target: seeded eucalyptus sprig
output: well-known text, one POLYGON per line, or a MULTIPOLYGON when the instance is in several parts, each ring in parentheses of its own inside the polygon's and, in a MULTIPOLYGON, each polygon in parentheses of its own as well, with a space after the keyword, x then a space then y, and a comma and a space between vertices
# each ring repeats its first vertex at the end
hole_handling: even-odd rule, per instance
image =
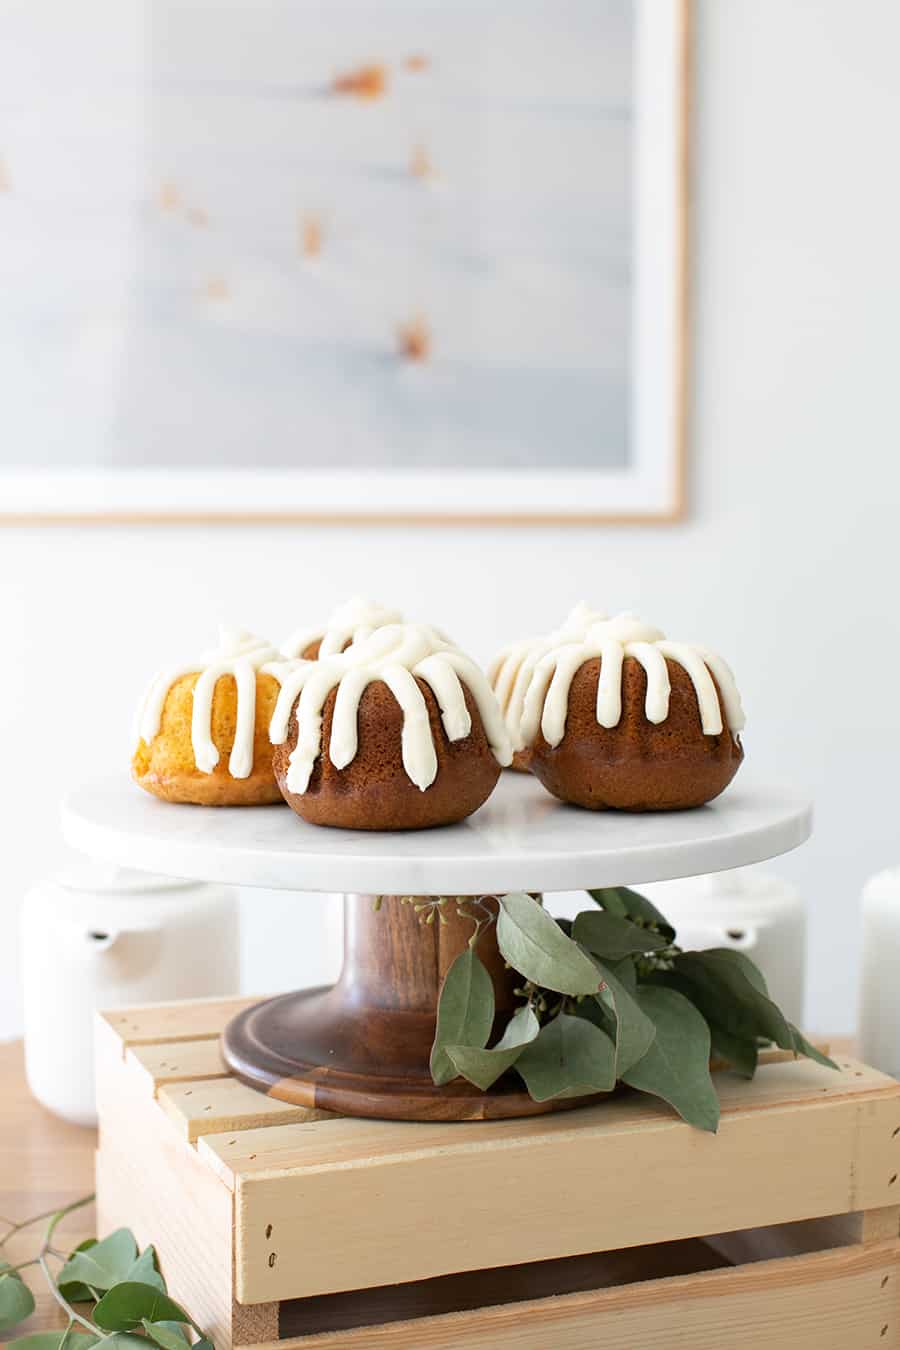
POLYGON ((581 912, 573 921, 554 919, 532 895, 520 892, 497 896, 497 944, 508 966, 523 978, 515 992, 522 1001, 497 1043, 489 1047, 495 1019, 494 986, 476 951, 482 925, 477 916, 471 944, 451 965, 441 990, 431 1064, 433 1081, 440 1085, 460 1075, 484 1091, 508 1071, 516 1072, 535 1101, 610 1091, 618 1081, 666 1100, 688 1123, 714 1132, 719 1120, 719 1104, 710 1075, 711 1054, 752 1078, 761 1044, 772 1043, 836 1069, 836 1064, 812 1047, 769 998, 763 975, 749 958, 728 948, 686 953, 676 944, 676 930, 646 897, 624 886, 587 892, 597 908, 581 912))
POLYGON ((54 1298, 67 1317, 67 1327, 61 1331, 30 1333, 9 1342, 9 1350, 87 1350, 101 1346, 111 1350, 155 1350, 215 1350, 212 1344, 182 1308, 169 1297, 151 1245, 140 1254, 132 1232, 121 1228, 102 1240, 88 1239, 67 1257, 53 1245, 54 1230, 66 1215, 90 1203, 94 1196, 87 1196, 61 1209, 21 1222, 0 1220, 9 1229, 0 1240, 0 1251, 12 1235, 45 1219, 49 1220, 37 1254, 13 1267, 0 1260, 0 1331, 10 1330, 31 1315, 35 1307, 34 1296, 20 1273, 31 1266, 39 1267, 54 1298), (62 1265, 54 1275, 49 1263, 51 1258, 62 1265), (194 1331, 200 1339, 191 1340, 194 1331))

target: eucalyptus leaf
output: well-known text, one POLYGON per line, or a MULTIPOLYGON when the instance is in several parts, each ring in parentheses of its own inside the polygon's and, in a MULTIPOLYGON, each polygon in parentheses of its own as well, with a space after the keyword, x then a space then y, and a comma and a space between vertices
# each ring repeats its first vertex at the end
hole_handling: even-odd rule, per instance
POLYGON ((188 1340, 178 1323, 169 1321, 152 1322, 144 1318, 142 1324, 147 1336, 164 1350, 186 1350, 189 1344, 188 1340))
POLYGON ((438 1003, 436 1034, 431 1053, 430 1066, 434 1083, 441 1086, 456 1076, 457 1071, 447 1052, 447 1045, 470 1047, 481 1049, 486 1045, 493 1025, 495 1005, 493 984, 489 974, 473 949, 467 947, 452 963, 443 982, 438 1003))
POLYGON ((705 1019, 689 1001, 673 989, 649 985, 639 986, 636 997, 641 1009, 655 1023, 656 1035, 646 1054, 621 1077, 633 1088, 658 1096, 669 1103, 687 1123, 714 1132, 719 1121, 719 1104, 709 1072, 710 1033, 705 1019))
POLYGON ((711 1049, 713 1057, 717 1057, 729 1065, 739 1074, 748 1079, 753 1079, 758 1063, 758 1046, 756 1040, 736 1037, 716 1023, 708 1021, 711 1037, 711 1049))
POLYGON ((811 1044, 793 1024, 789 1024, 793 1038, 795 1054, 803 1055, 825 1067, 840 1071, 839 1065, 811 1044))
MULTIPOLYGON (((70 1303, 77 1303, 92 1300, 94 1296, 93 1290, 81 1281, 64 1281, 60 1279, 57 1283, 60 1291, 65 1299, 70 1303)), ((96 1238, 88 1238, 78 1245, 70 1255, 69 1259, 77 1253, 89 1250, 98 1245, 96 1238)))
POLYGON ((527 1005, 518 1009, 509 1022, 500 1041, 492 1049, 480 1049, 463 1046, 447 1046, 447 1053, 456 1071, 480 1089, 487 1090, 497 1079, 517 1062, 527 1045, 536 1038, 540 1030, 540 1025, 534 1011, 527 1005))
POLYGON ((101 1329, 112 1331, 130 1331, 142 1324, 144 1319, 151 1322, 168 1321, 187 1323, 191 1320, 177 1303, 151 1285, 134 1282, 122 1282, 111 1288, 97 1304, 94 1310, 94 1320, 101 1329))
POLYGON ((707 951, 683 953, 674 958, 673 973, 687 981, 691 988, 691 999, 704 1016, 738 1038, 747 1040, 759 1037, 772 1041, 784 1049, 794 1050, 794 1042, 790 1027, 780 1010, 746 975, 740 965, 716 948, 707 951))
POLYGON ((573 995, 596 993, 599 982, 593 962, 542 907, 539 903, 522 891, 499 897, 500 910, 497 923, 497 941, 503 957, 514 970, 536 984, 556 992, 573 995))
POLYGON ((709 949, 719 961, 729 962, 738 968, 757 991, 765 996, 769 997, 768 987, 763 973, 751 958, 741 951, 731 948, 715 948, 709 949))
POLYGON ((617 960, 627 956, 641 954, 660 949, 669 945, 667 939, 620 916, 601 910, 586 910, 578 914, 573 925, 572 935, 575 940, 594 954, 606 960, 617 960))
POLYGON ((138 1258, 137 1244, 130 1231, 124 1228, 115 1231, 107 1237, 86 1249, 76 1251, 65 1264, 59 1274, 58 1281, 60 1285, 72 1282, 79 1282, 94 1289, 105 1291, 125 1279, 138 1258))
POLYGON ((655 925, 669 942, 674 942, 676 935, 676 930, 648 898, 627 887, 612 887, 588 890, 590 897, 604 910, 619 917, 655 925))
POLYGON ((600 1023, 612 1036, 616 1049, 616 1069, 618 1078, 645 1055, 656 1034, 655 1025, 640 1007, 636 997, 637 985, 629 989, 612 967, 598 961, 596 965, 606 987, 596 997, 595 1002, 601 1013, 600 1023))
POLYGON ((0 1276, 0 1331, 8 1330, 21 1322, 34 1311, 35 1303, 31 1290, 24 1282, 18 1273, 7 1268, 0 1276))
POLYGON ((56 1331, 32 1333, 16 1339, 8 1344, 7 1350, 59 1350, 65 1337, 65 1350, 89 1350, 100 1343, 100 1338, 80 1331, 70 1331, 67 1335, 65 1330, 56 1331))
POLYGON ((558 1097, 580 1096, 599 1091, 611 1091, 616 1081, 615 1048, 608 1034, 589 1020, 561 1012, 541 1028, 537 1037, 524 1051, 516 1062, 516 1072, 522 1076, 532 1100, 543 1101, 558 1097))
POLYGON ((192 1345, 191 1350, 216 1350, 212 1343, 207 1338, 203 1337, 192 1345))
POLYGON ((166 1292, 166 1282, 157 1268, 156 1253, 154 1248, 151 1244, 141 1254, 123 1278, 127 1281, 149 1285, 164 1293, 166 1292))

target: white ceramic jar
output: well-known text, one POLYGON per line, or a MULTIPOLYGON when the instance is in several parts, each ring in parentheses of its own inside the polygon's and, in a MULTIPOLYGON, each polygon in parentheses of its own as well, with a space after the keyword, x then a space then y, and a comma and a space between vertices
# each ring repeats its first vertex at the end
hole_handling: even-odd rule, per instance
POLYGON ((228 888, 162 877, 85 861, 34 887, 25 898, 21 924, 26 1066, 30 1090, 48 1109, 79 1125, 96 1122, 93 1067, 93 1017, 97 1008, 237 993, 239 986, 239 918, 236 894, 228 888))
POLYGON ((895 1077, 900 1076, 900 868, 893 868, 877 874, 868 881, 862 893, 862 950, 859 1029, 861 1058, 867 1063, 895 1077))
POLYGON ((680 947, 699 950, 715 947, 727 947, 746 952, 763 972, 772 997, 790 1021, 802 1027, 805 983, 806 926, 805 905, 795 888, 779 877, 744 868, 694 878, 635 887, 649 896, 676 928, 680 947))

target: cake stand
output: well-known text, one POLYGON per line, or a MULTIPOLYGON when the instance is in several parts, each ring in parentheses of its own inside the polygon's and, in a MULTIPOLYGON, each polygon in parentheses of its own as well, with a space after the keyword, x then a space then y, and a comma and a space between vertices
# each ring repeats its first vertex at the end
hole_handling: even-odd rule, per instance
MULTIPOLYGON (((308 825, 285 807, 211 808, 172 805, 147 796, 124 778, 99 782, 76 791, 62 807, 65 840, 88 855, 131 867, 186 878, 296 891, 344 892, 344 966, 336 986, 284 994, 244 1010, 225 1028, 223 1053, 231 1070, 245 1082, 281 1100, 365 1117, 458 1120, 519 1116, 578 1105, 577 1098, 538 1103, 508 1080, 483 1093, 462 1080, 436 1088, 428 1071, 438 997, 444 974, 474 933, 468 904, 445 903, 444 922, 422 923, 437 897, 487 897, 514 890, 540 892, 668 880, 756 863, 799 846, 811 833, 811 809, 806 801, 783 790, 740 783, 707 807, 684 812, 635 815, 590 812, 560 804, 527 774, 505 773, 489 801, 469 819, 454 826, 418 832, 383 833, 334 830, 308 825)), ((498 1017, 509 1012, 517 977, 506 968, 495 943, 495 924, 485 925, 478 940, 478 953, 494 980, 498 1017)))

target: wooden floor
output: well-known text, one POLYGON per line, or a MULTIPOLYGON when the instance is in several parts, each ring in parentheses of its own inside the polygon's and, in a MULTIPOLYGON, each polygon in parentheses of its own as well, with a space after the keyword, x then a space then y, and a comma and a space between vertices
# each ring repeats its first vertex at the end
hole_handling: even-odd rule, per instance
MULTIPOLYGON (((93 1191, 96 1130, 68 1125, 40 1107, 30 1095, 25 1080, 21 1042, 0 1043, 0 1215, 5 1220, 19 1221, 60 1207, 93 1191)), ((29 1269, 24 1276, 36 1296, 37 1308, 33 1316, 10 1333, 10 1337, 38 1331, 65 1327, 65 1320, 36 1269, 29 1269)), ((94 1213, 92 1205, 71 1215, 57 1228, 56 1245, 69 1251, 86 1237, 94 1235, 94 1213)), ((44 1224, 38 1224, 12 1238, 2 1249, 2 1259, 13 1265, 33 1255, 39 1245, 44 1224)), ((8 1230, 4 1224, 0 1236, 8 1230)))

